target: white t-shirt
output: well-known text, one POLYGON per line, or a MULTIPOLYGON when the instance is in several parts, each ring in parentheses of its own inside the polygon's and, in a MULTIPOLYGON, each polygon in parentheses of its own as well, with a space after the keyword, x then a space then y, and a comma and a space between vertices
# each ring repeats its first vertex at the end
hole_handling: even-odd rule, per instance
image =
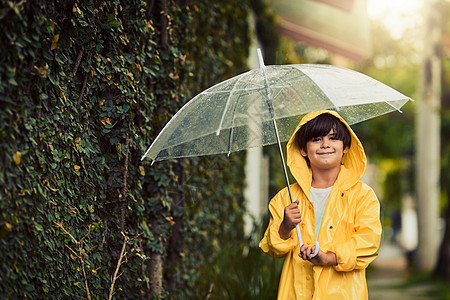
POLYGON ((317 241, 321 225, 325 210, 329 195, 331 191, 332 187, 333 186, 326 188, 315 188, 311 187, 310 192, 310 201, 314 204, 315 222, 315 237, 316 241, 317 241))

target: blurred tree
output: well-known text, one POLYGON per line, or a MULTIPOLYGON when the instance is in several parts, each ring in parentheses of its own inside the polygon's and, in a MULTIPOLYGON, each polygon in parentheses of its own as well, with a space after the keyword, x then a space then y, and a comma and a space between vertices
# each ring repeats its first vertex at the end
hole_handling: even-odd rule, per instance
POLYGON ((450 21, 445 17, 450 15, 450 4, 446 2, 443 5, 444 18, 443 47, 443 76, 442 93, 441 134, 441 147, 442 151, 441 174, 442 200, 442 210, 444 213, 443 217, 445 221, 443 240, 439 252, 438 260, 436 265, 435 274, 443 278, 448 281, 450 281, 450 200, 450 50, 448 46, 448 42, 450 31, 450 21))
MULTIPOLYGON (((414 151, 414 128, 413 124, 414 106, 413 102, 409 102, 402 108, 403 114, 395 112, 352 126, 365 148, 370 163, 376 164, 378 168, 377 174, 382 174, 381 189, 378 193, 382 206, 382 218, 389 223, 388 217, 395 211, 400 210, 403 196, 414 193, 414 171, 413 167, 414 151)), ((388 85, 413 99, 416 91, 419 57, 417 40, 408 38, 418 34, 412 28, 400 39, 392 38, 388 28, 380 21, 372 20, 373 54, 360 65, 355 65, 355 69, 376 79, 388 85)))

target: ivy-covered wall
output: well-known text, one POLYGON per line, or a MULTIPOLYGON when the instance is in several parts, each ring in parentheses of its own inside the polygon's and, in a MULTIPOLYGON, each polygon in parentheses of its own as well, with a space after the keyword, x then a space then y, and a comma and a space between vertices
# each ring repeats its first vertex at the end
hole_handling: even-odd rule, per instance
POLYGON ((220 1, 127 0, 17 1, 1 0, 0 17, 0 256, 0 299, 30 298, 39 299, 95 298, 144 299, 155 297, 203 299, 212 291, 211 272, 219 273, 213 267, 219 249, 227 241, 243 238, 243 154, 236 154, 228 158, 220 156, 158 163, 153 166, 147 161, 140 161, 140 157, 163 126, 184 103, 201 90, 247 69, 249 37, 247 18, 249 3, 240 0, 220 1))

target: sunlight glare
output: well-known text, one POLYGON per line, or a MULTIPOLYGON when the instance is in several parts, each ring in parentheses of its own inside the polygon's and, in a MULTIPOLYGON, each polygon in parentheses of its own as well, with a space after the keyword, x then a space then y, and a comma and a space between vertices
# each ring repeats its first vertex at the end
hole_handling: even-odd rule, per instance
POLYGON ((421 18, 421 9, 425 0, 367 0, 367 11, 369 19, 376 19, 381 20, 390 31, 393 38, 401 38, 405 30, 420 22, 421 18))

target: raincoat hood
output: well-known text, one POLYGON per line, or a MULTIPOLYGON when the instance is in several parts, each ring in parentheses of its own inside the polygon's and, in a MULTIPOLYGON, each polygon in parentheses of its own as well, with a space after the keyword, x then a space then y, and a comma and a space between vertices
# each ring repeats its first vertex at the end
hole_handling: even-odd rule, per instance
POLYGON ((347 153, 343 155, 341 170, 337 179, 337 183, 345 189, 349 188, 361 179, 365 170, 367 161, 362 144, 361 143, 351 128, 340 115, 332 111, 322 110, 320 111, 313 112, 304 116, 293 133, 287 145, 287 164, 293 176, 305 193, 307 195, 309 195, 310 186, 312 178, 312 174, 311 170, 308 166, 306 161, 301 154, 298 143, 298 132, 303 125, 322 114, 328 113, 338 118, 349 130, 351 137, 351 144, 347 153))

